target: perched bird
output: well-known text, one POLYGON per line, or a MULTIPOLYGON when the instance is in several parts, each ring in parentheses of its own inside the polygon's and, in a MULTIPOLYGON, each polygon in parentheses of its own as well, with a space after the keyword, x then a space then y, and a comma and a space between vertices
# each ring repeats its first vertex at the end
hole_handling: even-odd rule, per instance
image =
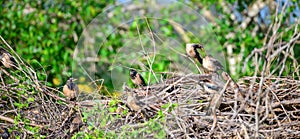
POLYGON ((196 50, 198 49, 202 49, 203 47, 202 45, 194 43, 190 43, 186 44, 186 51, 189 56, 198 60, 200 64, 203 64, 203 60, 200 55, 198 51, 196 50))
POLYGON ((212 55, 207 55, 207 56, 203 58, 203 67, 209 71, 210 72, 215 73, 220 70, 223 70, 223 67, 219 61, 211 56, 212 55))
POLYGON ((7 68, 11 68, 16 69, 16 65, 17 65, 15 60, 13 56, 7 51, 3 48, 0 47, 0 62, 1 60, 0 64, 7 68))
POLYGON ((76 85, 73 81, 77 80, 76 79, 70 78, 70 80, 69 78, 63 88, 63 92, 64 94, 68 99, 72 101, 76 100, 77 95, 78 97, 79 91, 77 84, 76 85))
POLYGON ((132 92, 128 91, 127 92, 128 96, 127 98, 127 102, 126 102, 128 106, 129 106, 131 110, 138 111, 142 110, 142 109, 145 105, 146 104, 142 102, 137 100, 134 96, 132 92))
POLYGON ((200 50, 205 51, 203 45, 195 43, 189 43, 191 44, 186 44, 186 50, 188 55, 193 58, 196 58, 203 67, 205 70, 205 72, 215 73, 219 70, 223 70, 223 67, 219 61, 211 56, 212 55, 206 55, 204 58, 202 57, 201 56, 197 50, 198 49, 202 49, 200 50))
POLYGON ((4 131, 1 136, 2 138, 3 139, 9 139, 10 135, 8 129, 7 128, 3 128, 4 131))
POLYGON ((80 127, 84 126, 83 125, 82 118, 79 114, 77 114, 72 121, 70 127, 70 132, 71 134, 77 131, 79 131, 80 127))
POLYGON ((142 86, 146 86, 146 85, 145 81, 141 75, 142 74, 137 73, 137 71, 133 69, 131 69, 130 72, 130 77, 133 83, 137 86, 141 87, 142 86))
POLYGON ((221 87, 220 85, 215 83, 211 80, 203 79, 205 80, 200 80, 199 83, 199 85, 203 87, 206 92, 211 93, 215 93, 221 90, 222 89, 222 85, 221 87))
POLYGON ((200 80, 199 82, 200 86, 202 86, 206 92, 210 93, 212 96, 212 97, 209 104, 208 108, 207 115, 211 115, 212 111, 215 114, 216 109, 218 109, 222 101, 221 100, 222 96, 219 94, 221 93, 219 93, 222 88, 222 87, 216 84, 209 80, 200 80))
POLYGON ((124 82, 122 89, 123 88, 125 94, 126 92, 127 96, 126 104, 131 110, 142 114, 142 117, 146 116, 147 117, 151 117, 155 115, 160 110, 160 106, 156 105, 147 104, 138 100, 138 96, 135 95, 137 95, 136 92, 132 92, 132 90, 127 87, 124 82))

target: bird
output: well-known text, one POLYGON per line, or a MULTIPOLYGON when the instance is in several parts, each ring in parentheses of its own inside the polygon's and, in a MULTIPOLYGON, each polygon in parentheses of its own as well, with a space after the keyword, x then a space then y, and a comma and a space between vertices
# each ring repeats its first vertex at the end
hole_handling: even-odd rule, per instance
POLYGON ((197 50, 198 49, 202 50, 200 51, 205 51, 204 46, 200 44, 196 43, 189 43, 187 44, 186 45, 186 51, 189 56, 193 58, 196 58, 203 67, 206 74, 207 73, 215 73, 219 70, 223 70, 223 66, 222 65, 218 60, 214 58, 210 55, 206 55, 205 57, 201 57, 201 56, 197 50))
POLYGON ((127 100, 126 102, 130 109, 134 111, 138 111, 137 112, 141 111, 146 104, 140 101, 139 101, 136 99, 131 91, 127 91, 128 97, 127 96, 127 100))
POLYGON ((197 50, 197 49, 201 49, 204 47, 200 44, 194 43, 190 43, 186 44, 186 51, 188 55, 189 56, 198 60, 198 61, 201 65, 203 64, 203 60, 200 55, 198 51, 197 50))
POLYGON ((12 55, 6 50, 5 49, 0 47, 0 62, 1 60, 0 64, 7 68, 16 69, 16 61, 12 55))
POLYGON ((76 115, 72 121, 69 130, 70 128, 70 132, 71 134, 79 130, 80 128, 81 127, 82 127, 84 123, 82 121, 82 117, 78 114, 76 114, 76 115))
POLYGON ((199 85, 203 87, 206 92, 210 93, 214 93, 219 91, 223 88, 218 84, 217 84, 211 80, 205 79, 204 80, 200 80, 199 83, 199 85))
POLYGON ((8 129, 7 128, 3 128, 4 131, 1 136, 2 138, 3 139, 9 139, 10 135, 8 129))
POLYGON ((203 87, 205 91, 206 92, 207 92, 212 95, 212 97, 209 104, 207 108, 208 108, 206 115, 211 115, 212 111, 215 115, 216 108, 217 109, 219 108, 222 101, 221 102, 221 97, 222 97, 219 92, 222 88, 222 87, 210 80, 200 80, 199 83, 199 85, 203 87))
POLYGON ((141 75, 142 74, 139 74, 136 70, 132 69, 130 71, 130 77, 132 81, 135 85, 140 87, 145 86, 147 86, 144 79, 141 75))
POLYGON ((214 58, 210 55, 208 55, 204 57, 203 60, 203 67, 209 71, 210 72, 215 73, 220 70, 223 70, 224 69, 222 65, 218 60, 214 58))
POLYGON ((78 97, 79 92, 78 85, 72 81, 76 81, 76 79, 72 78, 70 78, 70 80, 69 78, 63 88, 63 92, 66 97, 71 101, 77 100, 76 99, 77 95, 78 97))

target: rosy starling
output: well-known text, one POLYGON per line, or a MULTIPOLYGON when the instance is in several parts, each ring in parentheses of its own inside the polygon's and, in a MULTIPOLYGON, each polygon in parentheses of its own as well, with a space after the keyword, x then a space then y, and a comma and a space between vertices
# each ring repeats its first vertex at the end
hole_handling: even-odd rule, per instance
POLYGON ((127 104, 130 108, 131 110, 138 111, 142 110, 142 109, 145 105, 146 104, 142 102, 137 100, 132 92, 128 91, 127 93, 128 95, 127 100, 127 104))
POLYGON ((1 60, 0 64, 7 68, 11 68, 16 69, 16 65, 17 65, 15 60, 13 56, 7 51, 3 48, 0 47, 0 62, 1 60))
POLYGON ((133 83, 137 86, 141 87, 142 86, 146 86, 146 85, 145 81, 141 75, 142 74, 137 73, 137 71, 132 69, 130 71, 130 77, 133 83))
POLYGON ((71 101, 77 100, 76 99, 77 95, 78 97, 79 91, 77 84, 76 84, 72 81, 75 81, 75 79, 71 78, 68 80, 67 81, 63 88, 63 92, 66 97, 71 101))

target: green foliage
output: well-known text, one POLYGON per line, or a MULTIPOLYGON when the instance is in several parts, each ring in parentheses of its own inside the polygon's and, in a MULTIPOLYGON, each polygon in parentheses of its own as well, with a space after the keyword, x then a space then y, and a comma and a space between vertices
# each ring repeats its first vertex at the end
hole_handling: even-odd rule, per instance
MULTIPOLYGON (((68 0, 66 1, 54 1, 42 1, 38 2, 20 1, 16 2, 10 1, 6 1, 1 5, 0 12, 1 12, 0 19, 0 27, 1 25, 0 33, 17 52, 27 63, 32 64, 35 69, 39 70, 43 67, 51 84, 54 78, 58 78, 62 84, 71 74, 72 60, 72 54, 77 42, 77 39, 80 35, 84 26, 92 20, 107 4, 105 1, 93 1, 83 2, 85 1, 76 2, 68 0), (40 65, 33 64, 38 62, 40 65)), ((45 76, 40 80, 46 80, 45 76)))

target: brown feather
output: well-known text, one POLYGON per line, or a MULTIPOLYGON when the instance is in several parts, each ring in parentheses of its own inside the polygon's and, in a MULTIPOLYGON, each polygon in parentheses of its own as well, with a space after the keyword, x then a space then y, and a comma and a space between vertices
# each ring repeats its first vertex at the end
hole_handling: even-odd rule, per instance
POLYGON ((63 88, 63 92, 66 97, 70 100, 75 100, 79 92, 79 90, 77 84, 76 85, 73 81, 73 78, 70 78, 64 86, 63 88))
POLYGON ((11 68, 16 69, 16 65, 17 65, 15 60, 13 56, 11 56, 11 54, 9 52, 2 48, 0 48, 0 60, 2 65, 7 68, 11 68))
POLYGON ((130 71, 130 77, 133 83, 137 86, 146 86, 146 85, 144 78, 140 75, 142 74, 136 73, 138 72, 132 69, 130 71))

